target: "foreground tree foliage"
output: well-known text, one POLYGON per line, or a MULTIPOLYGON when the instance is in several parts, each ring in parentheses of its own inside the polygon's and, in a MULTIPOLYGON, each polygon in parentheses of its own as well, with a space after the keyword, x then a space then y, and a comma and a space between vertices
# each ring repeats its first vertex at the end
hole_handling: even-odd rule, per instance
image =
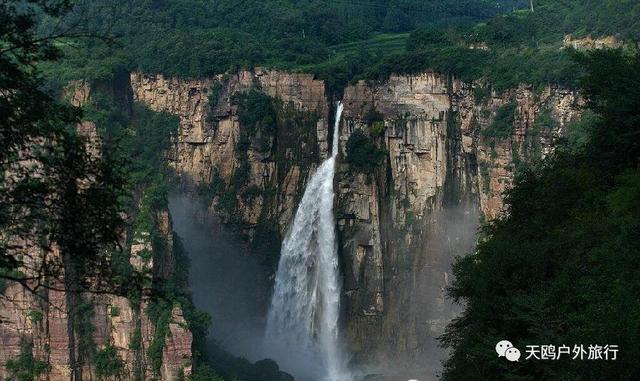
POLYGON ((34 1, 4 1, 0 6, 0 258, 1 278, 20 283, 28 289, 35 292, 40 288, 113 291, 115 284, 101 284, 100 279, 110 278, 109 250, 116 249, 123 221, 121 216, 124 191, 124 179, 118 164, 111 159, 107 151, 96 154, 94 145, 76 130, 81 114, 78 109, 58 102, 53 96, 42 90, 43 81, 37 69, 38 63, 59 59, 61 54, 53 45, 60 36, 42 35, 36 32, 37 14, 60 18, 71 8, 67 1, 34 1), (89 281, 88 276, 98 276, 89 281))
MULTIPOLYGON (((38 21, 44 18, 63 18, 71 8, 69 1, 32 0, 28 1, 3 1, 0 5, 0 279, 3 287, 18 284, 45 304, 48 300, 46 289, 65 291, 68 352, 72 380, 81 380, 91 329, 83 317, 86 304, 82 294, 89 292, 127 294, 129 288, 140 287, 132 276, 119 282, 112 261, 122 235, 125 181, 120 164, 111 159, 109 150, 101 149, 100 144, 90 134, 77 132, 81 114, 79 109, 58 102, 57 97, 42 90, 43 80, 38 70, 38 64, 59 59, 60 53, 55 44, 61 39, 73 35, 73 28, 53 29, 45 34, 38 32, 38 21)), ((6 364, 15 379, 28 380, 37 377, 46 368, 31 357, 31 347, 26 347, 20 357, 6 364)))
POLYGON ((582 147, 571 147, 565 142, 557 147, 554 155, 535 167, 524 170, 506 196, 507 214, 484 228, 485 239, 481 241, 475 253, 459 259, 454 268, 456 280, 449 292, 453 298, 467 307, 464 313, 449 326, 442 340, 453 351, 445 364, 444 380, 640 380, 640 346, 640 279, 637 272, 640 267, 640 75, 640 54, 630 56, 618 51, 601 51, 575 57, 587 73, 580 83, 589 107, 597 116, 590 129, 588 142, 582 147), (573 354, 554 361, 527 360, 526 345, 581 345, 619 345, 616 361, 592 360, 572 360, 573 354), (499 357, 494 350, 496 342, 507 339, 523 353, 520 362, 511 362, 499 357))

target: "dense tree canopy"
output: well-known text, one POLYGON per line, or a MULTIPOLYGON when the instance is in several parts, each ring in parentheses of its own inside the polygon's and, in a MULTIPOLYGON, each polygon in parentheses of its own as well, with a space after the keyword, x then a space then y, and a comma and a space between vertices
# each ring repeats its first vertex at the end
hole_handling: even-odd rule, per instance
POLYGON ((457 75, 466 80, 486 78, 498 91, 524 82, 539 85, 552 84, 575 85, 577 67, 564 51, 562 42, 565 35, 572 34, 577 37, 610 35, 631 42, 640 37, 640 5, 630 1, 571 1, 535 0, 535 12, 529 11, 529 0, 486 1, 482 0, 367 0, 352 2, 333 0, 230 1, 130 1, 118 0, 97 6, 92 2, 80 2, 74 10, 74 22, 85 19, 95 29, 114 38, 109 41, 93 39, 66 45, 66 65, 57 66, 54 77, 63 81, 75 78, 109 78, 121 70, 140 70, 184 77, 204 76, 258 66, 314 72, 336 90, 355 79, 383 79, 392 73, 413 73, 431 69, 457 75))
POLYGON ((115 37, 116 45, 97 40, 84 41, 80 50, 75 43, 68 50, 69 57, 62 78, 74 77, 93 78, 107 77, 119 69, 134 69, 183 76, 203 76, 259 65, 291 69, 333 60, 341 44, 366 40, 381 33, 404 33, 426 25, 468 25, 522 5, 522 1, 506 0, 497 1, 475 0, 372 0, 352 1, 332 0, 208 1, 185 0, 169 1, 133 1, 117 0, 97 6, 91 2, 79 2, 74 11, 80 15, 88 15, 94 28, 104 31, 115 37))
POLYGON ((483 78, 495 89, 499 91, 525 83, 537 86, 553 85, 576 86, 581 68, 570 58, 570 47, 564 46, 563 39, 570 34, 575 38, 611 36, 632 46, 640 36, 640 5, 635 2, 623 1, 570 1, 536 0, 535 12, 524 9, 493 17, 487 21, 468 26, 464 25, 447 28, 419 27, 408 38, 406 51, 387 55, 363 73, 364 78, 382 79, 393 73, 415 73, 429 69, 454 74, 465 80, 483 78))
POLYGON ((639 356, 640 324, 640 279, 636 271, 640 266, 640 166, 640 77, 637 68, 640 63, 640 55, 629 56, 619 51, 601 51, 576 58, 588 73, 580 82, 590 108, 595 114, 587 143, 580 147, 572 147, 567 143, 560 144, 552 156, 540 164, 523 171, 506 197, 508 213, 484 229, 485 238, 480 243, 475 253, 459 259, 454 268, 456 279, 450 295, 467 306, 465 312, 449 326, 442 341, 454 350, 446 363, 445 380, 587 380, 637 380, 640 376, 639 356), (555 361, 526 360, 526 345, 559 345, 592 345, 618 345, 617 361, 591 360, 572 360, 570 355, 555 361), (509 339, 524 355, 518 364, 496 356, 493 346, 502 339, 509 339))

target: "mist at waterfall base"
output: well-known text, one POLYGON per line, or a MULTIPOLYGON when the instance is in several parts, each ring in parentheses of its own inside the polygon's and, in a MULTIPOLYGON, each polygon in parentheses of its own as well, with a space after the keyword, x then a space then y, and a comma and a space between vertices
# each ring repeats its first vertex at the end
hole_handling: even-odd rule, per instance
POLYGON ((169 196, 169 204, 174 230, 181 238, 190 260, 189 282, 194 303, 197 308, 206 312, 211 316, 210 338, 216 341, 219 346, 237 356, 241 356, 253 361, 263 359, 260 349, 263 335, 270 283, 267 278, 268 271, 247 250, 238 233, 233 229, 223 224, 216 216, 209 212, 206 203, 194 196, 174 193, 169 196))
MULTIPOLYGON (((341 278, 338 267, 335 222, 333 211, 333 180, 338 143, 338 122, 334 128, 332 156, 320 165, 307 181, 307 187, 284 238, 275 284, 267 276, 271 273, 252 255, 236 230, 222 223, 207 207, 206 203, 192 195, 172 194, 168 200, 175 230, 181 238, 191 260, 190 285, 196 307, 209 313, 213 319, 209 337, 222 347, 235 355, 255 361, 267 358, 274 359, 282 370, 295 376, 296 381, 349 381, 358 379, 385 380, 408 379, 435 380, 446 353, 438 344, 437 334, 420 335, 425 340, 417 344, 416 351, 405 355, 384 356, 374 363, 353 362, 348 370, 349 355, 342 346, 338 324, 341 278), (273 300, 268 300, 273 287, 273 300)), ((479 218, 476 204, 457 201, 447 203, 443 209, 431 211, 426 234, 421 237, 422 249, 429 252, 425 263, 418 264, 404 275, 413 279, 411 290, 389 290, 388 300, 403 300, 400 310, 418 319, 407 320, 399 316, 401 324, 415 325, 416 334, 435 323, 439 332, 447 321, 459 313, 461 307, 452 305, 444 296, 446 286, 452 281, 450 262, 455 256, 468 253, 474 248, 479 218)))
POLYGON ((238 232, 224 223, 208 209, 204 200, 192 194, 172 193, 169 197, 169 206, 174 230, 180 238, 190 260, 189 283, 194 303, 197 308, 208 313, 212 318, 207 347, 209 357, 213 356, 216 370, 227 367, 230 374, 237 374, 239 366, 248 366, 222 352, 227 351, 236 356, 245 358, 253 362, 268 358, 276 360, 280 369, 294 375, 296 381, 323 381, 322 354, 295 347, 282 347, 264 346, 265 329, 270 291, 274 284, 267 277, 270 272, 247 249, 238 232))
POLYGON ((341 281, 337 251, 335 220, 333 212, 334 192, 333 186, 338 145, 339 127, 343 105, 339 103, 336 110, 331 156, 322 163, 308 181, 304 194, 283 241, 265 335, 265 348, 283 369, 294 374, 301 380, 346 381, 351 380, 340 339, 339 324, 341 281))

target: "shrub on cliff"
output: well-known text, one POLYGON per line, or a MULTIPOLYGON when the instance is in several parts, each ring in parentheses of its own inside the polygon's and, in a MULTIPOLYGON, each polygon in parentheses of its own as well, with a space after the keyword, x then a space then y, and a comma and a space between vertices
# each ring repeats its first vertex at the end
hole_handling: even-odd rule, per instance
POLYGON ((367 111, 363 116, 363 121, 369 126, 372 136, 379 137, 383 135, 385 130, 384 119, 384 115, 378 111, 375 107, 370 107, 367 111))
POLYGON ((493 121, 482 133, 483 137, 490 139, 506 139, 512 136, 514 131, 515 114, 517 106, 516 102, 510 102, 499 108, 493 121))
POLYGON ((191 381, 224 381, 224 378, 219 375, 212 369, 208 365, 204 364, 205 365, 198 366, 195 370, 190 376, 189 379, 191 381))
POLYGON ((249 138, 259 131, 269 134, 274 133, 276 128, 276 112, 274 107, 272 98, 263 92, 252 88, 249 92, 235 94, 232 99, 232 104, 238 107, 237 115, 242 126, 246 130, 246 134, 249 138))
POLYGON ((33 357, 33 343, 29 339, 21 338, 20 347, 20 353, 16 358, 7 360, 5 364, 7 375, 6 381, 33 381, 39 378, 50 367, 47 363, 33 357))
POLYGON ((383 162, 385 157, 385 150, 378 147, 370 137, 360 130, 356 130, 351 135, 346 145, 346 160, 350 165, 351 169, 368 175, 374 173, 380 166, 383 162))
POLYGON ((124 365, 121 358, 119 356, 116 348, 112 344, 108 344, 102 349, 96 353, 94 361, 95 363, 95 370, 98 380, 113 379, 119 379, 124 369, 124 365))

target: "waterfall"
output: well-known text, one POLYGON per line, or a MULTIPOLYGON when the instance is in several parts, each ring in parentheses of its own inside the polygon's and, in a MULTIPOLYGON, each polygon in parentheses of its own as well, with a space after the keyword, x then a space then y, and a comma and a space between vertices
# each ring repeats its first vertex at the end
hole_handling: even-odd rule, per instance
POLYGON ((341 350, 338 325, 341 288, 338 260, 333 204, 334 196, 333 183, 338 146, 339 126, 343 105, 338 102, 333 133, 332 156, 323 162, 309 181, 292 223, 283 242, 271 305, 268 315, 265 339, 265 345, 269 355, 276 359, 286 371, 295 372, 297 377, 335 381, 348 381, 350 378, 346 369, 346 361, 341 350))

